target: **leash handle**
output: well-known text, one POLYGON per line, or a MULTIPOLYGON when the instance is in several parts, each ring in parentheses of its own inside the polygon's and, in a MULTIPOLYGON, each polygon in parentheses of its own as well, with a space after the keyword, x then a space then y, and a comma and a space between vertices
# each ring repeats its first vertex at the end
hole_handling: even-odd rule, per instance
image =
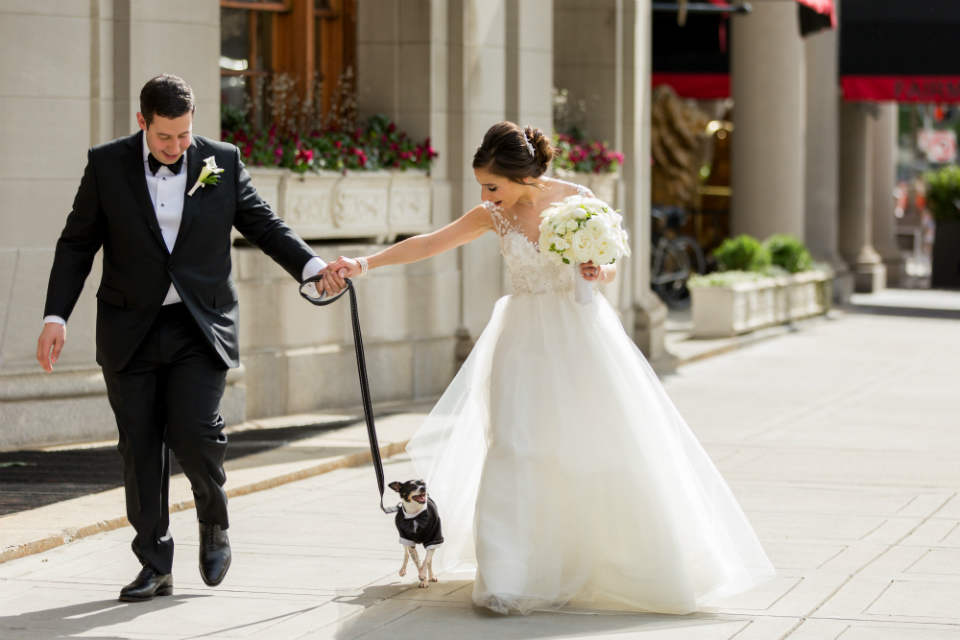
POLYGON ((355 289, 350 279, 345 279, 347 288, 336 296, 322 299, 314 298, 304 292, 304 286, 313 283, 319 283, 322 279, 322 275, 317 274, 308 278, 301 283, 299 291, 302 297, 315 306, 327 306, 342 298, 345 293, 349 293, 352 324, 360 383, 363 408, 373 464, 380 494, 380 506, 384 513, 392 513, 383 505, 383 499, 385 487, 384 474, 373 415, 372 403, 363 347, 355 289))

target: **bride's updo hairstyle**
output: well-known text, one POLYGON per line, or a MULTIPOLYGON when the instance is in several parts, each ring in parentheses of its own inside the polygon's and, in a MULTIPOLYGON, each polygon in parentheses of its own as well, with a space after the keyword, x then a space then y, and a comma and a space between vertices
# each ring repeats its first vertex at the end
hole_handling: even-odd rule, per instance
POLYGON ((512 122, 502 122, 491 127, 485 135, 475 153, 472 165, 473 169, 483 169, 493 174, 505 177, 519 183, 523 183, 525 178, 537 178, 545 173, 554 157, 556 152, 549 139, 540 129, 528 126, 522 129, 512 122))

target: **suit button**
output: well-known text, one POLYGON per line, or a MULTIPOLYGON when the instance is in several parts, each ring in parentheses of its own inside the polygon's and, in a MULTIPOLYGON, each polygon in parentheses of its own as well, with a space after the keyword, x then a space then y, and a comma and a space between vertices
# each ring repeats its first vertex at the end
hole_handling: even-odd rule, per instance
POLYGON ((168 268, 169 271, 173 271, 174 269, 174 265, 169 263, 168 268))

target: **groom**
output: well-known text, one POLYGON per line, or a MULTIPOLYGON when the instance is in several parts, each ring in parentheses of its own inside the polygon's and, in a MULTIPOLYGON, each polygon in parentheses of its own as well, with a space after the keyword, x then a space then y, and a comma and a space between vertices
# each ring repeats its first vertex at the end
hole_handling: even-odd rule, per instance
MULTIPOLYGON (((173 540, 168 529, 169 450, 174 452, 193 488, 200 531, 200 574, 207 585, 216 586, 223 581, 231 562, 223 462, 227 444, 220 408, 228 368, 239 366, 237 291, 231 278, 231 226, 282 266, 298 282, 321 271, 326 264, 261 200, 233 145, 191 135, 195 105, 192 89, 179 77, 164 75, 149 80, 140 93, 139 133, 92 148, 79 190, 57 245, 47 293, 43 331, 39 339, 37 357, 42 367, 50 373, 65 343, 66 322, 74 308, 98 249, 103 248, 103 274, 97 293, 97 362, 101 365, 119 431, 119 452, 123 459, 127 516, 136 533, 132 547, 143 567, 136 579, 120 592, 121 601, 144 601, 172 593, 173 540), (223 170, 197 187, 203 167, 214 164, 223 170)), ((338 293, 345 284, 334 273, 324 281, 325 294, 338 293)))

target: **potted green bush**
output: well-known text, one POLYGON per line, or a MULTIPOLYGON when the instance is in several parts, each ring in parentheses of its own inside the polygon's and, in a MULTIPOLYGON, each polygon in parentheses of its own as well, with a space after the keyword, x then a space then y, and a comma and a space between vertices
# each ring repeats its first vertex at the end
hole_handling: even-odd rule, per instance
POLYGON ((728 337, 762 328, 826 313, 829 309, 832 274, 829 270, 815 267, 808 251, 801 241, 793 236, 777 234, 762 242, 746 234, 728 239, 713 252, 721 270, 712 274, 693 276, 688 282, 692 297, 692 315, 695 338, 713 338, 728 337))
POLYGON ((931 284, 932 288, 960 288, 960 166, 948 165, 934 172, 930 172, 925 175, 927 205, 934 218, 936 225, 932 264, 931 284))

